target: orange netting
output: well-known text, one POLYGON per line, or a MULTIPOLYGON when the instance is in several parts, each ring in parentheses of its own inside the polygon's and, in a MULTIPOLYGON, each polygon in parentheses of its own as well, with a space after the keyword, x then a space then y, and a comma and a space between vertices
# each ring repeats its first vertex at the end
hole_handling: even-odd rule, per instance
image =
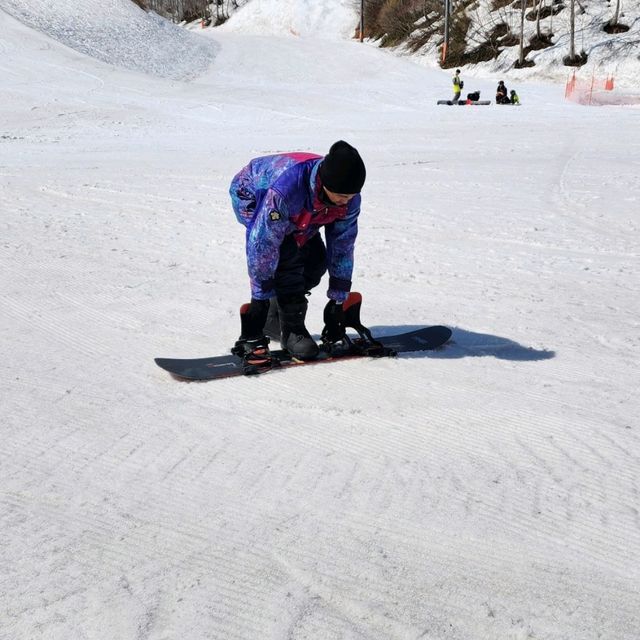
POLYGON ((565 98, 583 104, 591 104, 595 93, 603 91, 612 91, 614 88, 614 79, 613 75, 601 76, 596 76, 594 72, 590 78, 583 79, 576 76, 575 70, 571 77, 567 80, 565 88, 565 98))

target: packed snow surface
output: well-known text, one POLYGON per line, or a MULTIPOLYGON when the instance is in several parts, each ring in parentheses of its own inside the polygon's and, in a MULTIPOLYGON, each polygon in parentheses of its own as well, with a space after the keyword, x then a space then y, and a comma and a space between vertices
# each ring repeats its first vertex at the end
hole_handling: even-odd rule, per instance
MULTIPOLYGON (((82 19, 88 30, 110 32, 110 50, 91 56, 26 12, 37 3, 0 0, 0 333, 4 352, 0 369, 0 638, 4 640, 133 639, 300 640, 637 640, 640 627, 640 357, 639 235, 640 109, 621 106, 585 107, 564 101, 562 86, 521 83, 521 107, 436 107, 436 99, 450 97, 451 77, 363 44, 334 37, 249 34, 235 28, 183 31, 190 48, 213 53, 193 74, 172 54, 159 75, 152 68, 121 69, 139 25, 121 16, 160 25, 122 0, 86 0, 82 19), (443 350, 388 359, 327 364, 203 384, 177 382, 154 364, 154 356, 195 357, 226 353, 239 334, 238 309, 249 294, 241 226, 235 221, 226 190, 233 175, 254 156, 290 150, 324 152, 339 138, 357 146, 367 165, 353 287, 364 295, 363 321, 380 335, 434 323, 452 326, 453 342, 443 350)), ((145 35, 149 50, 175 51, 177 27, 156 26, 145 35)), ((319 335, 326 281, 311 295, 307 326, 319 335)), ((76 2, 46 3, 50 23, 63 24, 76 2)), ((467 76, 464 87, 493 100, 494 80, 467 76)), ((284 21, 274 2, 271 17, 273 26, 284 21)), ((355 14, 335 27, 347 31, 355 14)))

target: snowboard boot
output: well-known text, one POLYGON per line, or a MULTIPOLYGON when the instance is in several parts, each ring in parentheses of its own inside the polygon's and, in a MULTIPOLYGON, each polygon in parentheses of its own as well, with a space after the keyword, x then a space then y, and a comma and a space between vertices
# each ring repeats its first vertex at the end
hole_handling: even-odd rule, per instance
POLYGON ((316 358, 319 352, 319 347, 311 337, 304 324, 308 304, 306 299, 301 296, 290 300, 284 303, 279 303, 279 310, 281 330, 281 341, 282 347, 288 351, 293 357, 302 360, 308 360, 316 358))
POLYGON ((269 301, 252 300, 251 304, 242 305, 240 312, 241 318, 241 334, 231 351, 243 360, 243 372, 247 375, 263 372, 277 366, 270 353, 269 346, 269 338, 264 335, 263 328, 267 314, 269 301))
POLYGON ((280 341, 281 336, 280 313, 279 306, 276 298, 274 297, 269 300, 270 304, 263 332, 268 337, 275 341, 280 341))

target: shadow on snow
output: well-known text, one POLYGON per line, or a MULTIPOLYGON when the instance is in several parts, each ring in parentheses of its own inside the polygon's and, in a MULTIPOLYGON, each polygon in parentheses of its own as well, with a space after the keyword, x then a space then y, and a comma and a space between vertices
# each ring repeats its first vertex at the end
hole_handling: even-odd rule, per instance
MULTIPOLYGON (((520 344, 510 339, 490 334, 474 332, 457 327, 452 327, 453 334, 449 342, 438 350, 403 353, 401 357, 425 357, 449 359, 469 357, 494 357, 498 359, 516 361, 536 361, 554 358, 556 354, 554 350, 537 349, 520 344)), ((412 325, 410 326, 380 326, 370 327, 374 336, 387 336, 417 329, 422 325, 412 325)))

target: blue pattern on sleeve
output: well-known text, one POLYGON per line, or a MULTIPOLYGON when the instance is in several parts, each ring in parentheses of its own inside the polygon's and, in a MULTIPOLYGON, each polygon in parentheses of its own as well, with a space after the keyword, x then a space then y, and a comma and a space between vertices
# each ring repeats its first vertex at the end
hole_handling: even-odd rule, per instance
POLYGON ((314 205, 318 200, 316 191, 319 187, 317 173, 322 157, 312 154, 299 154, 294 153, 255 158, 233 178, 229 189, 233 209, 238 221, 246 227, 246 257, 252 297, 259 299, 267 299, 275 295, 272 285, 279 260, 280 247, 285 237, 295 232, 297 240, 301 245, 318 232, 321 226, 325 226, 325 234, 330 284, 327 295, 338 302, 345 301, 350 288, 353 269, 354 246, 361 199, 359 194, 350 201, 345 217, 326 224, 318 214, 319 223, 314 225, 312 213, 310 224, 304 230, 296 226, 296 221, 303 210, 314 212, 314 205))

